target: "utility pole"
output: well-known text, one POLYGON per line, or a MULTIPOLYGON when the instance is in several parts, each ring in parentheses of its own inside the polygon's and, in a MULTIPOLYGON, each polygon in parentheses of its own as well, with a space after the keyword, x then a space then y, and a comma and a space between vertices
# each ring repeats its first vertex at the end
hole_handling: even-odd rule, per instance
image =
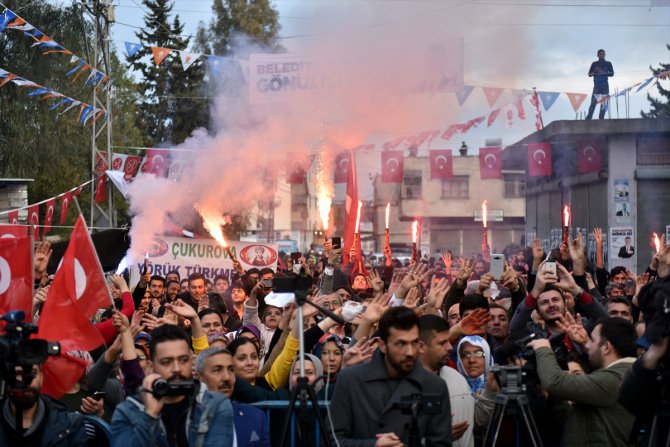
POLYGON ((112 169, 112 117, 111 102, 113 91, 113 81, 111 77, 110 48, 110 27, 115 21, 115 10, 111 0, 81 0, 81 18, 84 25, 87 23, 86 18, 92 21, 95 35, 91 46, 87 35, 84 31, 87 58, 92 67, 91 73, 98 71, 108 76, 107 82, 100 82, 92 85, 92 106, 106 110, 106 116, 104 121, 93 121, 91 128, 90 150, 91 156, 91 187, 90 210, 90 227, 101 227, 106 225, 111 228, 116 227, 116 217, 113 204, 113 188, 108 184, 107 203, 108 205, 106 209, 95 202, 96 178, 96 166, 99 142, 102 149, 101 153, 106 159, 108 169, 112 169))

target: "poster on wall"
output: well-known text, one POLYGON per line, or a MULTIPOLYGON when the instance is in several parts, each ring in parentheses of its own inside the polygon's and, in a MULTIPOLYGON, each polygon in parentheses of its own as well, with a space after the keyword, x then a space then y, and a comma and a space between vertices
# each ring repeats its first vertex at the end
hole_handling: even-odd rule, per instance
POLYGON ((612 227, 610 230, 610 253, 614 263, 610 268, 614 266, 619 265, 630 267, 635 259, 635 247, 633 246, 634 236, 634 231, 633 227, 612 227))
POLYGON ((628 179, 619 179, 614 181, 614 202, 630 202, 630 184, 628 179))
POLYGON ((632 205, 628 202, 615 202, 615 220, 618 225, 631 225, 631 211, 632 205))

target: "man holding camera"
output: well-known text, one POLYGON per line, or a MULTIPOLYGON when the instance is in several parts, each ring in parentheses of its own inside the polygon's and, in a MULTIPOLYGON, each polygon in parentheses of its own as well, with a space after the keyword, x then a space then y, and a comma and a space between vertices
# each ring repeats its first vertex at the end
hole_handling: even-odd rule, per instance
POLYGON ((381 343, 370 362, 345 369, 340 373, 331 403, 332 433, 342 447, 364 445, 380 447, 399 447, 410 444, 411 405, 417 404, 420 409, 418 419, 418 435, 430 446, 451 446, 451 412, 449 395, 445 381, 424 369, 417 361, 420 337, 418 316, 411 309, 401 306, 386 311, 381 318, 379 328, 381 343))
POLYGON ((82 447, 89 445, 82 416, 69 412, 64 404, 40 393, 43 378, 42 365, 25 365, 16 367, 17 381, 25 383, 33 377, 27 387, 15 387, 7 382, 7 393, 9 397, 2 402, 2 422, 0 426, 0 445, 7 446, 82 447), (22 414, 22 430, 16 430, 16 414, 18 408, 22 414), (23 372, 23 368, 33 368, 26 381, 23 372))
POLYGON ((559 413, 566 411, 568 415, 563 433, 562 445, 567 447, 574 446, 629 446, 628 439, 635 417, 617 402, 619 388, 624 376, 635 360, 636 348, 636 334, 633 326, 622 318, 608 317, 597 324, 589 337, 580 321, 574 321, 564 328, 572 341, 583 346, 588 353, 589 362, 593 370, 590 374, 574 375, 560 368, 548 339, 540 339, 531 341, 528 346, 534 348, 537 366, 537 373, 544 388, 553 399, 573 402, 572 406, 566 403, 562 406, 559 413))
POLYGON ((192 380, 193 368, 193 354, 190 348, 190 340, 185 331, 175 325, 165 324, 153 330, 150 346, 150 354, 153 373, 145 376, 139 396, 130 397, 116 408, 112 421, 113 445, 122 447, 137 446, 206 446, 233 445, 233 411, 230 402, 223 394, 207 391, 205 386, 192 380))

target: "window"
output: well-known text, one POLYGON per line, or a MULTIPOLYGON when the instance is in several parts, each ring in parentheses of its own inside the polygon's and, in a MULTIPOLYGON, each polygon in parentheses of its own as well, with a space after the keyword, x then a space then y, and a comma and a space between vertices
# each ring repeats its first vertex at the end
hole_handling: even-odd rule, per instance
POLYGON ((443 180, 442 187, 442 198, 469 198, 469 176, 454 176, 450 179, 443 180))
POLYGON ((410 199, 420 199, 422 196, 422 174, 421 170, 415 170, 405 169, 404 174, 402 192, 403 198, 410 199))
POLYGON ((504 186, 504 197, 512 198, 513 197, 525 197, 525 174, 503 174, 504 186))

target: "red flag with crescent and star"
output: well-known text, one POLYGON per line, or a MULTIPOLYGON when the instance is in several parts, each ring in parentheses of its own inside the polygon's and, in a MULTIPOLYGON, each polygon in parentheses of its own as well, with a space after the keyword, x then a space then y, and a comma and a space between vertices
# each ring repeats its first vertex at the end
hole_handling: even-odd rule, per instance
POLYGON ((601 168, 601 156, 600 145, 598 141, 590 140, 588 141, 580 141, 578 145, 578 169, 579 173, 585 173, 598 172, 601 168))
POLYGON ((69 190, 61 196, 61 204, 60 221, 60 225, 64 225, 66 221, 68 213, 69 205, 72 200, 72 194, 69 190))
POLYGON ((30 320, 32 301, 33 281, 32 243, 30 237, 0 237, 0 315, 12 310, 23 310, 30 320))
POLYGON ((36 204, 28 207, 28 222, 32 227, 34 231, 36 236, 39 237, 39 204, 36 204))
POLYGON ((347 182, 347 178, 349 169, 350 159, 350 151, 345 151, 337 155, 334 164, 334 183, 338 184, 347 182))
POLYGON ((56 200, 57 199, 53 198, 48 200, 45 205, 46 207, 45 217, 44 221, 43 234, 47 234, 51 231, 55 212, 56 200))
MULTIPOLYGON (((345 208, 345 216, 342 252, 343 261, 343 265, 347 266, 349 262, 349 253, 354 242, 355 238, 355 234, 359 231, 356 227, 356 220, 359 200, 357 188, 357 178, 354 151, 346 151, 345 153, 349 159, 347 174, 347 180, 345 208)), ((358 239, 356 248, 359 254, 361 253, 360 237, 358 239)))
POLYGON ((404 162, 403 151, 385 151, 381 153, 382 165, 382 183, 402 183, 404 174, 404 162))
POLYGON ((431 179, 450 179, 453 175, 453 159, 451 150, 429 150, 430 165, 431 179))
POLYGON ((480 173, 480 177, 482 180, 495 179, 502 179, 502 147, 484 147, 479 149, 480 173))
POLYGON ((551 144, 547 142, 542 143, 534 143, 528 144, 528 176, 551 176, 552 171, 551 148, 551 144))

